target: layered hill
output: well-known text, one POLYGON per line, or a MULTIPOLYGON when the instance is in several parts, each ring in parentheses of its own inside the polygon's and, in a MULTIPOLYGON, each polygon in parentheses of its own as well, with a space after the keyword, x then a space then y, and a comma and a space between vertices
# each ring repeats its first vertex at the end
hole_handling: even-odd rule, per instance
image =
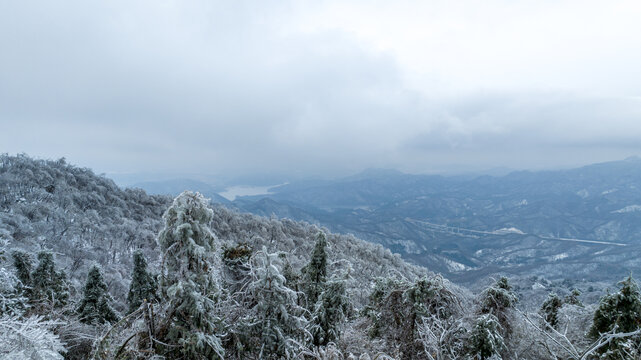
POLYGON ((405 174, 393 171, 371 170, 355 176, 329 181, 298 182, 270 189, 271 194, 237 199, 232 205, 241 210, 263 215, 273 214, 320 224, 335 232, 351 233, 360 238, 382 244, 414 262, 440 272, 457 281, 472 284, 489 275, 505 273, 517 276, 543 276, 553 279, 588 279, 592 281, 613 281, 630 272, 639 273, 641 262, 636 255, 641 248, 641 158, 630 158, 625 160, 591 165, 576 169, 538 172, 519 171, 503 176, 465 176, 451 177, 405 174))
MULTIPOLYGON (((10 248, 34 252, 45 249, 54 251, 61 266, 71 278, 76 289, 80 289, 90 266, 95 263, 102 265, 111 292, 123 308, 132 267, 132 252, 142 248, 153 267, 157 267, 160 256, 155 239, 162 226, 162 215, 173 199, 167 196, 149 195, 141 189, 121 189, 112 181, 89 170, 68 164, 63 159, 54 161, 33 159, 25 155, 12 156, 0 155, 0 235, 10 248)), ((379 244, 372 244, 350 236, 334 234, 315 225, 286 219, 268 218, 233 211, 216 204, 211 228, 223 244, 233 246, 241 243, 259 251, 264 246, 269 252, 279 251, 287 253, 293 267, 299 269, 308 261, 316 234, 323 229, 328 235, 330 268, 347 274, 349 288, 356 302, 362 304, 371 290, 371 279, 391 273, 410 279, 427 274, 427 269, 409 264, 379 244)))

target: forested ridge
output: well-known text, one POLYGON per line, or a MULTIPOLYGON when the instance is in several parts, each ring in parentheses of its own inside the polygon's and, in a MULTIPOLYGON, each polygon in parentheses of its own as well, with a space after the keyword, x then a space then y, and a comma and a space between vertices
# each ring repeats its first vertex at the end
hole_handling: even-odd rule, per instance
POLYGON ((476 295, 421 267, 409 264, 385 248, 303 222, 249 215, 211 204, 198 193, 185 192, 175 198, 148 195, 142 190, 120 189, 113 181, 60 160, 37 160, 24 155, 0 155, 0 359, 282 359, 374 359, 632 359, 640 357, 641 298, 638 287, 631 275, 595 304, 582 304, 580 291, 551 295, 538 309, 523 308, 508 278, 498 278, 476 295))

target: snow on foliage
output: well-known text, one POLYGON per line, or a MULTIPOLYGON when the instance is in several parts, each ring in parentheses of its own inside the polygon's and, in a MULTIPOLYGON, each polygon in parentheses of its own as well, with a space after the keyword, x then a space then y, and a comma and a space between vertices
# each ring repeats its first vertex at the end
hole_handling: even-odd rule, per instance
POLYGON ((186 191, 179 195, 164 215, 165 226, 158 236, 158 243, 163 254, 161 268, 161 281, 160 285, 162 297, 167 300, 165 322, 160 326, 167 329, 166 341, 170 344, 169 351, 176 346, 180 348, 179 353, 191 358, 211 358, 215 355, 220 358, 224 356, 221 340, 216 334, 221 322, 216 313, 216 305, 220 292, 215 271, 219 263, 216 251, 216 240, 208 225, 212 217, 212 211, 201 194, 186 191))
POLYGON ((43 320, 42 316, 35 316, 24 319, 20 319, 16 317, 5 316, 0 319, 0 358, 4 359, 19 360, 52 360, 63 359, 61 353, 66 351, 59 338, 49 329, 59 324, 55 322, 43 320))

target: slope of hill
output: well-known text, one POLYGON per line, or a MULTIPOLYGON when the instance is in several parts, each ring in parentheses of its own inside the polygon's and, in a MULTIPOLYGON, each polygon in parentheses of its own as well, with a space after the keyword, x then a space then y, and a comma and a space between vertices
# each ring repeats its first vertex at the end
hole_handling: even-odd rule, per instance
MULTIPOLYGON (((143 249, 154 268, 159 258, 155 239, 161 227, 163 213, 171 203, 172 197, 145 194, 142 190, 118 188, 111 180, 95 175, 92 171, 67 164, 63 159, 56 161, 35 160, 25 155, 12 156, 0 155, 0 236, 9 242, 11 247, 32 252, 47 249, 55 252, 60 265, 69 275, 79 290, 90 266, 95 262, 102 266, 111 292, 123 308, 132 265, 133 250, 143 249)), ((268 251, 281 251, 290 254, 292 265, 299 269, 309 258, 315 235, 321 228, 305 223, 238 213, 217 205, 212 229, 222 242, 229 244, 244 243, 259 251, 265 245, 268 251)), ((351 277, 349 285, 361 305, 370 290, 370 281, 362 281, 393 272, 410 279, 427 274, 427 270, 409 264, 380 245, 371 244, 351 236, 329 234, 328 239, 332 252, 331 263, 338 269, 349 263, 352 268, 344 269, 351 277)))
POLYGON ((146 248, 152 258, 157 258, 155 238, 161 226, 161 217, 172 198, 165 196, 150 196, 141 190, 129 189, 121 190, 113 181, 96 175, 90 170, 69 165, 62 159, 55 161, 36 160, 24 155, 12 156, 0 155, 0 236, 9 242, 10 246, 32 252, 47 249, 57 253, 59 263, 79 288, 89 267, 96 261, 105 268, 112 293, 119 299, 124 299, 127 289, 124 279, 128 277, 132 266, 131 255, 134 249, 146 248))

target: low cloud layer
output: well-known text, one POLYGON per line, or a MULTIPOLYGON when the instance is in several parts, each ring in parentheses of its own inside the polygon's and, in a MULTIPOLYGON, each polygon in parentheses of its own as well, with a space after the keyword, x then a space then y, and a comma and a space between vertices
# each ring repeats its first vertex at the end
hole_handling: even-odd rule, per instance
MULTIPOLYGON (((532 8, 494 1, 483 10, 490 18, 469 17, 464 10, 432 3, 442 16, 432 13, 427 3, 402 2, 392 11, 382 5, 285 2, 118 2, 99 4, 80 1, 62 4, 17 2, 0 5, 0 137, 1 151, 53 158, 64 156, 75 163, 109 173, 145 172, 226 174, 233 175, 268 173, 307 175, 345 175, 370 167, 390 167, 412 172, 435 172, 496 167, 535 168, 569 166, 641 154, 641 80, 635 75, 641 40, 630 37, 609 39, 641 28, 626 28, 626 19, 640 9, 618 5, 625 18, 593 41, 598 45, 608 42, 611 52, 585 56, 586 62, 570 70, 564 57, 589 49, 568 18, 567 30, 557 17, 571 13, 572 6, 549 18, 562 37, 573 41, 564 52, 556 39, 535 38, 536 28, 523 29, 514 24, 514 15, 525 17, 532 8), (522 30, 523 40, 543 51, 547 40, 560 58, 554 63, 552 54, 527 61, 518 53, 511 53, 504 34, 493 38, 487 24, 495 21, 497 28, 522 30), (461 59, 462 49, 484 47, 495 54, 476 51, 461 59), (440 50, 444 51, 422 69, 419 61, 440 50), (381 26, 389 26, 389 39, 373 25, 378 16, 381 26), (416 33, 408 33, 403 16, 416 23, 416 33), (424 24, 409 14, 425 12, 424 24), (556 71, 541 68, 561 64, 556 71), (511 54, 516 65, 505 59, 511 54)), ((598 6, 591 3, 586 17, 598 15, 598 6)), ((595 29, 587 28, 584 35, 595 37, 595 29)))

